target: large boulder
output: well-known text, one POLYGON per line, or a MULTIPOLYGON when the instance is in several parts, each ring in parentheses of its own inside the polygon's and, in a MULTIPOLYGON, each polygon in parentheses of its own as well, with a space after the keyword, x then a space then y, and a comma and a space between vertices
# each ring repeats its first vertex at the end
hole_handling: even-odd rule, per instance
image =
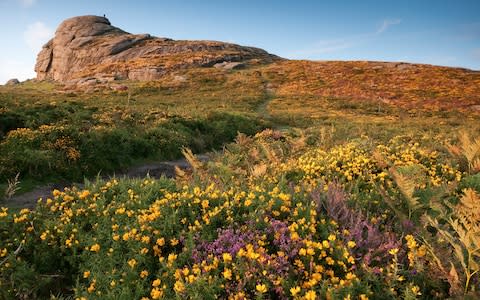
POLYGON ((5 85, 9 86, 10 85, 16 85, 20 83, 20 81, 18 79, 14 78, 15 79, 11 79, 6 82, 5 85))
POLYGON ((199 66, 211 66, 221 62, 247 62, 252 59, 262 62, 269 62, 280 59, 276 56, 272 55, 261 49, 214 41, 175 41, 171 39, 154 37, 147 34, 131 34, 111 25, 110 21, 104 17, 94 16, 80 16, 63 21, 56 31, 54 38, 44 45, 37 58, 35 69, 39 80, 53 80, 61 82, 75 82, 85 78, 96 78, 100 77, 119 78, 146 81, 159 79, 167 73, 175 69, 199 66))

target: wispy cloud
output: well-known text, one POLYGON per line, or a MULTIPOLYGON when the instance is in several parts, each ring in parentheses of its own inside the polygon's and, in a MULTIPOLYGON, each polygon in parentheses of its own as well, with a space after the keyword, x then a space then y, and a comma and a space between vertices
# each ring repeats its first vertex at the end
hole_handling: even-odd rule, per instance
POLYGON ((38 1, 36 0, 17 0, 22 6, 27 8, 32 6, 38 1))
POLYGON ((397 18, 395 19, 385 19, 383 20, 381 25, 378 28, 376 32, 376 34, 380 34, 386 31, 387 31, 387 29, 393 25, 395 25, 400 24, 402 20, 397 18))
POLYGON ((384 19, 381 24, 376 31, 368 33, 353 35, 337 39, 323 40, 318 41, 312 45, 308 48, 291 52, 289 56, 292 58, 304 58, 310 56, 319 55, 343 50, 355 47, 361 44, 369 42, 386 31, 391 26, 396 25, 401 23, 401 19, 384 19))
POLYGON ((350 37, 327 40, 321 40, 317 42, 313 45, 310 48, 296 51, 293 53, 293 56, 298 57, 323 54, 334 52, 350 48, 354 46, 359 43, 361 39, 365 38, 365 36, 352 36, 350 37))
POLYGON ((24 32, 24 39, 29 48, 36 52, 38 52, 45 43, 52 37, 54 33, 52 29, 48 27, 42 22, 36 22, 27 26, 27 28, 24 32))

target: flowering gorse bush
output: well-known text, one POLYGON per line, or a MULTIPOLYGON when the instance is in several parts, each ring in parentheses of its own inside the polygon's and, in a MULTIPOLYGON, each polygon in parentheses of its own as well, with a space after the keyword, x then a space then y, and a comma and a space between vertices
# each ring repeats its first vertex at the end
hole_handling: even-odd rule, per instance
MULTIPOLYGON (((53 295, 71 295, 76 299, 167 299, 178 298, 209 299, 329 299, 440 298, 448 296, 449 284, 444 278, 431 276, 436 268, 434 258, 429 255, 432 245, 424 244, 422 222, 414 213, 410 219, 404 217, 402 186, 394 174, 412 175, 403 167, 415 165, 427 177, 413 187, 413 195, 428 204, 428 195, 437 195, 441 190, 444 198, 454 202, 460 196, 454 185, 463 182, 463 175, 448 160, 415 144, 397 148, 394 141, 387 145, 353 142, 331 148, 311 145, 302 137, 285 135, 274 131, 265 131, 252 138, 239 137, 236 144, 230 145, 224 155, 206 163, 196 163, 193 172, 182 172, 176 180, 147 178, 140 180, 114 179, 89 183, 84 187, 53 191, 51 197, 39 200, 36 210, 11 211, 5 207, 0 210, 0 291, 2 298, 44 298, 53 295)), ((418 211, 430 214, 423 206, 418 211)), ((476 280, 475 273, 468 280, 476 280)))

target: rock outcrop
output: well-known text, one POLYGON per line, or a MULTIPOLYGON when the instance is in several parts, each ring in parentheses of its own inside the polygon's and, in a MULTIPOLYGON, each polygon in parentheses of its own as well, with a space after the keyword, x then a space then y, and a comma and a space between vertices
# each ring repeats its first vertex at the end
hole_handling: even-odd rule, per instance
POLYGON ((87 82, 95 80, 108 81, 119 79, 125 79, 146 81, 159 79, 170 71, 183 68, 203 66, 210 67, 216 64, 238 62, 245 64, 252 60, 259 62, 270 62, 281 58, 272 55, 261 49, 214 41, 176 41, 171 39, 154 37, 147 34, 131 34, 111 25, 107 18, 95 16, 81 16, 65 20, 58 28, 53 39, 46 44, 38 55, 35 70, 39 80, 53 80, 61 82, 87 82))
POLYGON ((6 82, 5 85, 9 86, 10 85, 16 85, 20 83, 20 81, 18 79, 14 78, 15 79, 11 79, 6 82))

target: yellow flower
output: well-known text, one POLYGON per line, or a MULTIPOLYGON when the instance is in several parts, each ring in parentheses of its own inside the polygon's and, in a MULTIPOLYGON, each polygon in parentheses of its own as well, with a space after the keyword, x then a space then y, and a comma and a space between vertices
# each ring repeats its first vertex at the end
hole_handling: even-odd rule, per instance
POLYGON ((262 294, 267 292, 267 290, 268 290, 266 285, 264 284, 260 284, 256 285, 256 290, 260 293, 262 294))
POLYGON ((349 241, 347 244, 348 247, 350 248, 354 248, 356 245, 357 244, 353 241, 349 241))
POLYGON ((49 231, 46 231, 42 233, 40 237, 42 239, 40 240, 45 240, 47 238, 48 232, 49 231))
POLYGON ((326 259, 325 259, 327 264, 329 265, 333 265, 335 262, 335 260, 330 257, 326 257, 326 259))
POLYGON ((223 260, 225 263, 233 261, 232 260, 232 256, 228 253, 223 253, 223 260))
POLYGON ((207 200, 203 200, 201 203, 202 208, 206 209, 207 208, 209 207, 209 201, 207 200))
POLYGON ((91 293, 95 290, 95 279, 89 286, 87 289, 88 292, 91 293))
POLYGON ((394 255, 396 255, 398 253, 399 249, 397 248, 393 248, 389 250, 389 254, 394 255))
POLYGON ((142 270, 144 271, 141 271, 140 276, 142 278, 144 278, 148 276, 149 274, 150 273, 146 270, 142 270))
POLYGON ((245 250, 243 248, 239 248, 241 249, 237 252, 237 256, 240 257, 245 256, 246 254, 245 250))
POLYGON ((175 246, 179 243, 178 239, 174 238, 170 240, 170 244, 173 246, 175 246))
POLYGON ((184 291, 185 290, 185 286, 184 286, 183 282, 179 281, 176 281, 175 285, 174 283, 174 288, 175 292, 180 293, 184 291))
POLYGON ((163 295, 163 291, 159 289, 156 287, 152 289, 150 295, 152 298, 153 299, 160 299, 163 295))
POLYGON ((426 255, 426 253, 427 249, 425 245, 423 245, 419 247, 417 252, 417 256, 420 257, 422 257, 426 255))
POLYGON ((292 296, 296 296, 300 291, 302 289, 298 286, 290 288, 290 292, 292 296))
POLYGON ((58 190, 58 189, 55 189, 52 191, 52 195, 55 197, 59 196, 63 193, 58 190))
POLYGON ((95 252, 99 252, 100 249, 100 245, 99 244, 95 244, 90 247, 90 251, 95 252))
POLYGON ((134 259, 132 259, 128 261, 128 265, 132 268, 134 268, 137 263, 138 262, 134 259))
POLYGON ((91 272, 89 271, 85 271, 83 274, 83 278, 88 278, 90 276, 91 272))
POLYGON ((80 199, 84 199, 90 195, 90 192, 87 190, 83 190, 80 194, 79 192, 79 197, 80 199))
POLYGON ((307 292, 304 297, 305 300, 315 300, 316 298, 316 292, 312 290, 311 290, 307 292))
POLYGON ((348 263, 353 264, 355 263, 355 260, 353 256, 349 256, 347 260, 348 263))
POLYGON ((161 282, 161 280, 159 279, 157 279, 153 281, 152 284, 153 287, 157 287, 160 286, 161 282))
POLYGON ((175 261, 177 257, 177 255, 172 253, 168 255, 168 259, 167 259, 169 263, 171 263, 175 261))
POLYGON ((408 236, 405 236, 406 241, 407 239, 407 247, 410 249, 416 248, 417 244, 414 237, 411 235, 406 235, 408 236))
POLYGON ((224 278, 228 279, 226 280, 231 280, 232 278, 232 273, 230 269, 228 268, 226 268, 223 273, 224 278))
POLYGON ((292 234, 291 232, 291 239, 294 241, 301 239, 300 238, 297 232, 293 232, 292 234))
POLYGON ((356 275, 350 272, 349 272, 345 275, 345 279, 350 280, 352 280, 356 278, 356 275))
POLYGON ((165 244, 165 239, 163 238, 159 238, 161 239, 157 239, 156 244, 160 246, 164 246, 165 244))
POLYGON ((414 294, 415 295, 417 296, 423 294, 420 292, 420 288, 419 287, 415 285, 415 287, 414 285, 411 289, 414 294))

